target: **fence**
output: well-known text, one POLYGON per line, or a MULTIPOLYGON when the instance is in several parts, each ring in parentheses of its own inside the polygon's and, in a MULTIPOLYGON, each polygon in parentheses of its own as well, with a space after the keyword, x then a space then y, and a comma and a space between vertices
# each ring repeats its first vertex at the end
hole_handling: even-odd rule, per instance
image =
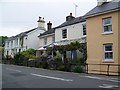
MULTIPOLYGON (((56 62, 47 64, 49 63, 45 61, 42 62, 40 61, 31 60, 33 61, 27 61, 27 60, 21 63, 17 63, 5 62, 8 64, 23 65, 21 66, 35 67, 40 68, 51 69, 58 70, 67 71, 71 72, 74 67, 79 66, 81 67, 75 69, 81 69, 82 74, 83 72, 87 74, 92 71, 93 72, 99 72, 97 73, 103 72, 107 75, 110 75, 110 73, 118 73, 116 74, 120 75, 120 64, 78 64, 64 63, 58 63, 56 62), (102 70, 98 68, 96 69, 97 68, 93 69, 90 69, 91 66, 97 67, 97 66, 101 67, 99 66, 104 67, 105 65, 105 69, 103 70, 102 70), (110 69, 111 67, 115 67, 118 68, 118 71, 111 71, 110 69)), ((78 71, 79 73, 79 70, 78 71)))
POLYGON ((110 73, 112 73, 120 75, 120 64, 86 64, 86 73, 91 72, 89 71, 96 72, 103 72, 107 74, 105 75, 110 75, 110 73), (103 67, 106 66, 106 69, 102 70, 99 70, 95 69, 97 70, 93 69, 95 70, 90 70, 89 67, 91 66, 95 66, 93 67, 99 66, 103 67), (119 69, 116 71, 111 71, 110 69, 111 67, 115 67, 119 69))

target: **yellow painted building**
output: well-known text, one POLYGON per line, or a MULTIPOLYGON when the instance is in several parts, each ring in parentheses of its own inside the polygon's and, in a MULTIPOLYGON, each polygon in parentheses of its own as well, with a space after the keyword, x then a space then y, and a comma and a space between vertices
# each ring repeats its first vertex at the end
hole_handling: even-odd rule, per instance
POLYGON ((88 56, 87 60, 88 66, 88 73, 104 74, 117 75, 118 75, 119 70, 118 67, 118 63, 120 66, 120 1, 116 2, 110 1, 112 2, 103 2, 99 4, 99 2, 98 1, 98 5, 86 14, 87 22, 86 20, 87 26, 87 52, 88 56), (107 72, 108 71, 110 72, 107 72))

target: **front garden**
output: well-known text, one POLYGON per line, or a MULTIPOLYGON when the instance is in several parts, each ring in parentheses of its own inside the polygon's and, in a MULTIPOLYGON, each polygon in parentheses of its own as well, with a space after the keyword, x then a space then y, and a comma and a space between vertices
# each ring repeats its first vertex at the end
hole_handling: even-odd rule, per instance
POLYGON ((65 71, 70 72, 81 73, 85 73, 86 71, 86 61, 87 57, 86 50, 86 44, 81 44, 78 42, 74 42, 74 43, 72 42, 71 44, 63 46, 64 45, 60 46, 56 46, 53 48, 48 48, 45 55, 43 55, 40 57, 36 57, 36 51, 33 49, 29 49, 25 51, 17 53, 13 56, 15 57, 13 59, 12 57, 7 55, 5 59, 4 59, 2 63, 7 64, 11 64, 23 66, 32 67, 41 68, 53 70, 65 71), (81 58, 74 60, 68 60, 67 58, 63 58, 58 55, 57 55, 53 53, 53 55, 52 57, 50 53, 52 52, 59 51, 62 55, 64 51, 70 51, 74 50, 78 50, 83 53, 83 56, 81 58))

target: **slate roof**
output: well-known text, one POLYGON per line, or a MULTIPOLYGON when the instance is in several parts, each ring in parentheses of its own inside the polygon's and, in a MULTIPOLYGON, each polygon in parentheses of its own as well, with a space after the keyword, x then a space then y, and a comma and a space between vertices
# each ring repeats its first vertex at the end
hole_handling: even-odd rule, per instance
POLYGON ((7 41, 14 40, 16 37, 25 36, 30 32, 31 32, 37 29, 38 28, 34 28, 34 29, 29 30, 16 35, 16 36, 9 37, 9 38, 4 41, 7 41))
POLYGON ((81 22, 85 22, 86 20, 86 19, 83 15, 82 17, 78 17, 74 19, 70 20, 67 21, 63 23, 57 27, 55 28, 59 28, 71 25, 76 24, 81 22))
POLYGON ((110 1, 112 2, 106 2, 101 5, 102 6, 97 6, 90 11, 86 14, 85 13, 86 18, 88 16, 96 15, 104 12, 115 10, 120 10, 120 1, 116 2, 114 1, 110 1))
POLYGON ((54 34, 55 32, 55 28, 53 28, 39 35, 38 37, 44 36, 50 34, 54 34))

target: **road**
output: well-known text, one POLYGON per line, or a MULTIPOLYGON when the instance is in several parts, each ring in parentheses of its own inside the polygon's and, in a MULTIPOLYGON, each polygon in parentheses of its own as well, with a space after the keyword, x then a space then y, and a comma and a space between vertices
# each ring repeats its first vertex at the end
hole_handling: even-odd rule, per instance
POLYGON ((67 72, 56 71, 52 70, 48 70, 37 68, 26 67, 22 66, 8 65, 2 65, 2 88, 107 88, 116 89, 118 90, 118 87, 120 90, 118 83, 120 83, 120 82, 117 77, 107 76, 98 75, 80 74, 73 73, 67 72))

